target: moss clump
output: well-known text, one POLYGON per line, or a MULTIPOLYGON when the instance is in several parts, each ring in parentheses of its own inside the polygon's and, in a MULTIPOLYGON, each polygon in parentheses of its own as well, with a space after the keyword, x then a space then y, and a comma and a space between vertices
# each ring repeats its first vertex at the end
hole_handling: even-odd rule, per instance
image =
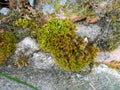
POLYGON ((14 36, 11 32, 5 32, 1 34, 0 35, 0 64, 3 64, 6 58, 10 56, 13 52, 15 50, 17 41, 16 40, 14 36))
POLYGON ((83 42, 83 38, 79 37, 76 36, 76 38, 69 36, 71 37, 67 37, 63 39, 62 38, 60 39, 59 37, 59 45, 62 45, 60 46, 55 47, 55 49, 53 53, 52 51, 54 58, 55 56, 55 60, 58 65, 59 66, 64 69, 69 71, 73 71, 76 72, 81 70, 85 67, 86 67, 90 64, 94 62, 94 57, 96 56, 96 52, 99 50, 96 48, 96 45, 92 45, 86 44, 87 43, 83 42))
POLYGON ((47 23, 40 29, 37 31, 38 41, 40 45, 40 48, 43 50, 51 53, 55 59, 55 61, 59 67, 64 69, 68 71, 70 71, 77 72, 81 70, 90 64, 94 62, 94 58, 96 55, 98 50, 96 46, 97 45, 92 44, 92 45, 88 43, 84 42, 84 40, 83 38, 76 35, 74 31, 75 31, 75 26, 68 20, 58 20, 52 19, 54 20, 51 20, 47 23))
POLYGON ((24 18, 25 19, 20 18, 14 22, 14 25, 17 26, 25 28, 29 28, 33 30, 37 28, 37 24, 35 23, 31 20, 26 19, 24 18))
POLYGON ((58 41, 59 43, 58 38, 63 37, 64 40, 64 37, 71 34, 71 33, 74 34, 75 26, 68 20, 58 20, 52 19, 54 20, 51 20, 47 23, 44 25, 43 25, 42 29, 37 30, 38 41, 40 45, 40 49, 41 48, 46 51, 51 52, 49 51, 54 50, 54 47, 57 47, 59 44, 58 45, 58 41))

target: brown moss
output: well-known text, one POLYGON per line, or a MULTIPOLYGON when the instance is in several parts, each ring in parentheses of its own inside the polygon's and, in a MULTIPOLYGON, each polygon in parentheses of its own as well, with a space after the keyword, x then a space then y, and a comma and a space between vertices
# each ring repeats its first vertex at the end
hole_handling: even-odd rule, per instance
POLYGON ((0 35, 0 64, 3 64, 6 58, 10 56, 14 51, 15 50, 17 41, 16 40, 14 36, 11 32, 5 32, 1 34, 0 35))
POLYGON ((28 66, 29 62, 28 61, 28 57, 26 57, 22 52, 19 56, 19 57, 15 62, 14 60, 13 65, 20 67, 28 66))
POLYGON ((83 43, 83 38, 79 37, 76 36, 76 39, 69 37, 69 40, 65 40, 65 38, 61 40, 62 47, 61 45, 60 47, 58 46, 54 48, 54 52, 52 52, 54 57, 55 57, 55 61, 58 65, 59 67, 64 69, 68 71, 71 71, 76 72, 80 71, 84 68, 88 66, 92 63, 94 63, 94 57, 98 54, 96 53, 98 50, 96 46, 97 45, 90 45, 84 42, 83 43))

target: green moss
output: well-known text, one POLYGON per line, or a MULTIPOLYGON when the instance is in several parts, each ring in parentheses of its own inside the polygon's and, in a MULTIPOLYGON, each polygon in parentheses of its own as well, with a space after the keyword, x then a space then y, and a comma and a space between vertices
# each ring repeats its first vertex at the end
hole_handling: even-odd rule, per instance
POLYGON ((37 13, 35 17, 31 17, 31 19, 29 20, 25 18, 20 18, 15 21, 14 21, 13 25, 15 29, 21 29, 18 31, 14 30, 17 32, 18 32, 16 36, 16 37, 21 38, 23 38, 19 36, 21 36, 21 33, 23 37, 28 36, 30 36, 36 38, 36 31, 35 33, 36 29, 39 29, 43 24, 47 22, 47 18, 46 20, 45 17, 43 14, 37 13))
POLYGON ((54 43, 57 47, 57 43, 55 42, 57 42, 57 38, 64 36, 66 36, 73 32, 74 35, 73 29, 74 31, 75 27, 72 23, 67 20, 58 20, 52 19, 54 20, 50 20, 47 24, 43 25, 42 29, 40 29, 37 31, 38 41, 40 45, 40 47, 44 50, 49 52, 49 51, 54 49, 53 45, 54 43))
POLYGON ((1 34, 0 35, 0 64, 3 64, 6 58, 10 56, 12 54, 16 47, 16 42, 17 42, 14 36, 11 32, 5 32, 1 34))
POLYGON ((74 31, 75 31, 75 26, 68 20, 58 20, 52 19, 54 20, 51 20, 47 23, 40 29, 37 31, 38 41, 39 45, 40 43, 40 48, 43 50, 51 53, 55 59, 55 61, 59 67, 68 71, 78 72, 79 71, 86 67, 90 64, 94 62, 94 58, 97 54, 98 49, 97 49, 96 45, 92 44, 92 45, 88 43, 85 43, 82 37, 77 36, 74 31))
POLYGON ((54 47, 54 52, 52 52, 54 57, 55 57, 55 61, 58 65, 59 66, 64 69, 69 71, 73 71, 76 72, 81 70, 86 67, 90 64, 94 62, 94 58, 96 55, 96 53, 98 50, 95 45, 90 45, 83 42, 83 38, 79 37, 76 36, 75 38, 70 36, 71 37, 67 37, 63 39, 60 39, 59 37, 60 42, 59 43, 60 46, 54 47))
POLYGON ((35 30, 37 28, 37 24, 31 20, 26 19, 24 18, 25 19, 20 18, 14 22, 14 26, 17 26, 25 28, 29 28, 33 30, 35 30))

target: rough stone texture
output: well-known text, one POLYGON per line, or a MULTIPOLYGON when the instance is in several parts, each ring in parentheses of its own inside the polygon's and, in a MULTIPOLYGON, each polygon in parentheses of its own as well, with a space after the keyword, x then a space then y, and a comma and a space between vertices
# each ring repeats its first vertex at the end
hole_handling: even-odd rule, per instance
POLYGON ((101 34, 101 28, 97 25, 95 24, 94 26, 93 24, 86 26, 88 25, 84 25, 77 23, 75 25, 77 30, 76 33, 77 35, 81 36, 86 37, 86 36, 91 38, 92 42, 93 41, 97 38, 97 36, 101 34))
POLYGON ((25 86, 10 80, 2 77, 0 77, 0 90, 33 90, 30 88, 25 86))
POLYGON ((38 53, 34 53, 32 57, 33 58, 29 58, 33 61, 31 62, 34 62, 34 66, 32 67, 42 69, 48 69, 52 67, 52 65, 53 67, 55 63, 54 62, 54 58, 53 60, 52 55, 51 57, 49 53, 39 52, 38 53))
POLYGON ((106 62, 105 63, 109 62, 113 60, 118 61, 120 61, 120 46, 114 50, 110 52, 99 52, 98 55, 95 60, 102 62, 106 62))
POLYGON ((39 46, 35 40, 36 39, 29 38, 31 37, 26 37, 26 38, 22 40, 22 41, 17 44, 17 48, 15 52, 15 55, 19 55, 21 52, 25 54, 27 56, 31 55, 32 53, 38 50, 39 50, 39 46))
MULTIPOLYGON (((50 69, 36 69, 28 67, 20 69, 17 68, 17 71, 13 72, 11 71, 12 70, 14 70, 15 67, 7 68, 3 71, 2 69, 2 73, 3 72, 7 73, 13 76, 19 78, 17 79, 23 80, 37 87, 38 89, 39 90, 119 90, 120 86, 120 74, 114 70, 109 68, 108 67, 104 65, 99 65, 101 66, 96 66, 94 67, 94 71, 92 73, 85 76, 81 76, 83 75, 77 73, 73 73, 67 72, 63 70, 61 70, 55 66, 52 69, 50 66, 50 69), (9 72, 9 69, 11 69, 11 70, 9 72)), ((1 90, 33 90, 25 86, 24 86, 20 84, 1 77, 0 80, 1 85, 0 83, 1 90)))
POLYGON ((99 3, 97 7, 94 8, 94 9, 96 13, 97 14, 102 17, 104 16, 106 12, 111 11, 113 9, 112 6, 112 0, 104 0, 100 2, 100 0, 95 0, 97 4, 98 3, 99 3))

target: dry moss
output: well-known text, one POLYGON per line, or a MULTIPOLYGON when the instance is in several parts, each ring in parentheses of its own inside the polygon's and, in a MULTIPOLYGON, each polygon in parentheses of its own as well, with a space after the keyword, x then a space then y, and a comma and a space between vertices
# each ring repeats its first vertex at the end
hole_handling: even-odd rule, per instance
POLYGON ((3 64, 6 58, 10 56, 14 51, 15 50, 17 41, 16 40, 14 36, 11 32, 5 32, 1 34, 0 35, 0 64, 3 64))
POLYGON ((38 41, 40 45, 40 48, 43 50, 51 53, 55 59, 55 61, 59 67, 68 71, 71 71, 76 72, 81 71, 81 70, 89 65, 94 62, 94 58, 97 54, 98 50, 95 44, 91 44, 84 42, 84 40, 83 38, 76 35, 74 31, 75 31, 75 26, 68 20, 56 20, 54 19, 45 24, 42 28, 37 31, 38 41))
POLYGON ((21 52, 17 60, 13 62, 13 65, 20 67, 28 66, 29 62, 28 61, 28 57, 27 57, 22 53, 21 52))

